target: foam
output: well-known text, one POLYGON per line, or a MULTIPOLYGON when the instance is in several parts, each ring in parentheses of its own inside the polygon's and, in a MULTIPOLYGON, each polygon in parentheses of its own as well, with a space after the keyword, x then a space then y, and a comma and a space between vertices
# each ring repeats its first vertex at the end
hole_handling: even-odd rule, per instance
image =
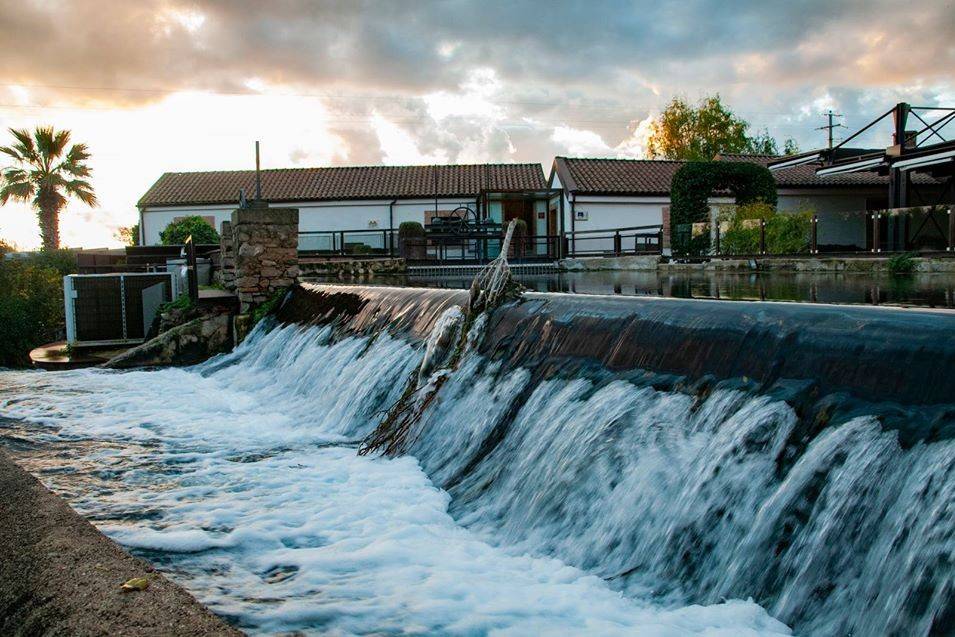
MULTIPOLYGON (((110 477, 76 486, 77 475, 43 474, 48 484, 70 490, 73 505, 124 545, 143 551, 212 608, 251 633, 294 631, 367 634, 529 635, 771 635, 790 634, 789 629, 752 601, 735 600, 717 604, 661 606, 647 598, 626 597, 601 579, 554 558, 510 549, 457 524, 449 513, 450 495, 434 486, 415 458, 359 457, 350 443, 373 429, 377 413, 392 403, 422 352, 387 335, 330 342, 328 330, 286 327, 255 335, 236 352, 196 368, 122 372, 91 370, 60 373, 0 372, 0 413, 32 422, 35 435, 68 450, 59 462, 110 467, 110 477)), ((499 391, 506 395, 528 381, 520 374, 505 380, 499 391)))

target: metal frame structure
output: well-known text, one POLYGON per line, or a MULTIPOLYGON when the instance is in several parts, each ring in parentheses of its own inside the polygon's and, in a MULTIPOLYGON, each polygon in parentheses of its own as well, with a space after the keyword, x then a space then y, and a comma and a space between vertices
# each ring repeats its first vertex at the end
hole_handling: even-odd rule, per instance
POLYGON ((833 147, 812 151, 770 162, 768 167, 772 171, 812 164, 818 165, 816 173, 820 177, 866 171, 873 171, 889 177, 889 208, 908 208, 913 187, 911 176, 913 172, 921 172, 943 181, 936 205, 944 202, 945 197, 952 193, 955 176, 955 140, 945 136, 954 128, 945 130, 955 119, 955 107, 914 106, 902 101, 833 147), (892 144, 884 149, 852 148, 848 144, 891 116, 893 125, 892 144), (914 120, 921 127, 913 130, 907 128, 914 120))
POLYGON ((145 338, 129 337, 129 327, 127 323, 126 288, 126 279, 139 277, 168 278, 169 284, 170 300, 174 300, 179 296, 178 281, 174 273, 168 272, 135 273, 128 272, 112 274, 74 274, 65 276, 63 281, 64 293, 64 304, 67 342, 72 345, 89 346, 122 345, 134 344, 143 342, 145 338), (121 321, 122 338, 108 339, 79 340, 77 333, 77 319, 75 303, 78 296, 75 280, 106 279, 119 279, 119 299, 118 304, 121 321))

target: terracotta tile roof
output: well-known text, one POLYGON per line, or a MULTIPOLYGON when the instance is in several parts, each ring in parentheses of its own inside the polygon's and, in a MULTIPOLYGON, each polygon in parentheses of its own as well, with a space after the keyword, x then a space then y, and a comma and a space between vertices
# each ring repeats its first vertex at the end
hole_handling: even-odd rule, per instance
MULTIPOLYGON (((583 194, 609 194, 639 196, 669 196, 671 179, 675 173, 685 162, 664 160, 597 159, 556 157, 554 167, 565 189, 583 194)), ((825 177, 815 175, 816 166, 805 165, 773 172, 778 188, 830 188, 887 186, 889 178, 870 172, 850 173, 825 177)), ((745 161, 767 165, 774 156, 760 155, 724 154, 716 158, 722 161, 745 161)), ((934 183, 928 176, 916 177, 917 182, 934 183)))
MULTIPOLYGON (((263 198, 271 202, 372 199, 395 199, 443 197, 477 197, 482 190, 539 190, 547 187, 540 163, 523 164, 477 164, 469 165, 340 167, 262 170, 261 174, 263 198)), ((254 170, 166 173, 138 200, 139 207, 237 203, 242 188, 250 199, 254 194, 255 185, 254 170)))

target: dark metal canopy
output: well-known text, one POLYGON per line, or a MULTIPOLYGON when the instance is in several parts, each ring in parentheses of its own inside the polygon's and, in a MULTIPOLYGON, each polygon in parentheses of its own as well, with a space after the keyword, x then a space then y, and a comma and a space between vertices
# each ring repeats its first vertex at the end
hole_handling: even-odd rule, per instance
POLYGON ((873 171, 890 177, 890 204, 894 207, 907 206, 907 192, 912 172, 926 173, 935 178, 951 178, 955 173, 955 141, 947 138, 945 128, 955 120, 955 108, 923 106, 912 106, 906 103, 901 102, 835 146, 780 158, 768 163, 771 172, 803 165, 817 165, 816 174, 821 177, 863 171, 873 171), (892 145, 882 149, 849 147, 850 142, 890 116, 893 123, 892 145))

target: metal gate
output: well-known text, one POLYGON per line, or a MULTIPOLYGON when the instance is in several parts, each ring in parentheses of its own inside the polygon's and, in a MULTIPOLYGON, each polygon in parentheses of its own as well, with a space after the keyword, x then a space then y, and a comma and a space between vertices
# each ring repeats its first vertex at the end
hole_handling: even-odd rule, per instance
POLYGON ((162 303, 170 302, 178 295, 172 273, 124 273, 120 274, 86 275, 69 275, 64 278, 64 289, 67 341, 75 345, 98 345, 135 343, 144 341, 162 303))

